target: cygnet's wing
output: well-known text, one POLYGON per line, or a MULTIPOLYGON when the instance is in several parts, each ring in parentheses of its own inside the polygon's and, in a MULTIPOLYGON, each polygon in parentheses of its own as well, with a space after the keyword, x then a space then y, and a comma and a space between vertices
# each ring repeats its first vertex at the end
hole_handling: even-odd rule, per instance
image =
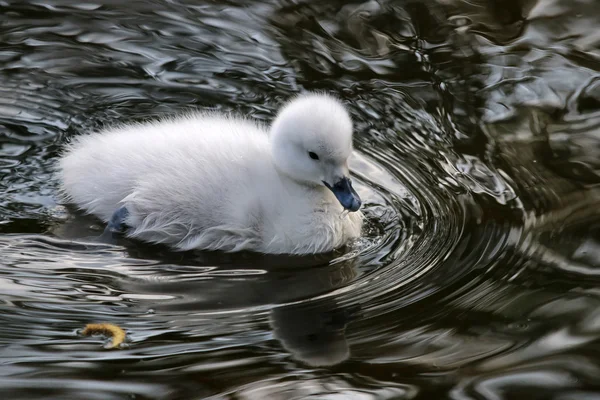
POLYGON ((259 127, 251 122, 211 116, 190 116, 183 118, 139 125, 134 125, 76 138, 60 161, 59 169, 63 184, 63 189, 69 200, 85 210, 107 221, 125 198, 137 203, 138 211, 146 213, 165 213, 177 208, 181 215, 195 215, 207 222, 218 217, 218 213, 230 199, 232 190, 244 194, 245 184, 251 184, 251 178, 258 163, 263 162, 270 157, 267 134, 259 127))

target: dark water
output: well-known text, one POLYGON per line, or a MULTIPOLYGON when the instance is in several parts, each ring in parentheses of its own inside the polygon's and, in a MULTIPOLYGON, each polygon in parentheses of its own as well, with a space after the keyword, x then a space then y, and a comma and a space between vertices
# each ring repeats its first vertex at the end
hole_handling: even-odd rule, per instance
POLYGON ((0 0, 0 399, 517 399, 600 399, 600 9, 594 0, 282 1, 146 1, 0 0), (187 110, 212 108, 240 112, 269 122, 280 104, 301 90, 326 90, 343 98, 355 119, 357 156, 352 164, 370 223, 363 239, 332 257, 290 258, 210 253, 177 254, 133 242, 112 247, 87 240, 103 229, 97 221, 58 204, 53 165, 67 138, 122 121, 137 121, 187 110), (129 332, 126 348, 107 351, 104 338, 79 335, 86 322, 114 322, 129 332))

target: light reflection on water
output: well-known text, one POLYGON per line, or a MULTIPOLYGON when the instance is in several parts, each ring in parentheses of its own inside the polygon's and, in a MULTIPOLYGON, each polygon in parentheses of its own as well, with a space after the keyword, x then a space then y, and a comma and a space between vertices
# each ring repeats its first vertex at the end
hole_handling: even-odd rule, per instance
POLYGON ((7 398, 189 399, 398 398, 511 399, 522 397, 566 399, 598 397, 599 360, 594 351, 599 336, 598 287, 600 256, 599 172, 598 14, 594 2, 544 1, 519 2, 443 1, 287 2, 100 1, 93 2, 51 1, 0 1, 0 349, 0 394, 7 398), (97 221, 60 204, 52 168, 62 145, 72 136, 119 122, 144 120, 197 108, 239 112, 269 122, 281 102, 305 89, 330 91, 345 99, 356 125, 356 157, 351 161, 369 222, 364 237, 339 253, 314 257, 275 257, 250 254, 178 253, 126 241, 113 246, 95 241, 102 228, 97 221), (127 345, 122 350, 106 351, 103 338, 79 335, 86 322, 114 322, 128 331, 127 345))

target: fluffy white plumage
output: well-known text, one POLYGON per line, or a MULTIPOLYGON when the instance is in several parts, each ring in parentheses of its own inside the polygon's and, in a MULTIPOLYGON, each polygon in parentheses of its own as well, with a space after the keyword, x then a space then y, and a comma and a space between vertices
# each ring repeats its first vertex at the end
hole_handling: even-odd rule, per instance
POLYGON ((337 100, 322 94, 307 94, 294 99, 282 109, 269 130, 254 121, 216 114, 196 114, 144 124, 129 125, 75 138, 60 159, 59 170, 67 199, 86 211, 108 222, 118 207, 125 206, 129 213, 126 220, 127 236, 155 243, 164 243, 181 250, 198 249, 233 251, 248 250, 269 253, 304 254, 330 251, 361 235, 362 215, 358 211, 342 216, 343 208, 330 187, 349 174, 347 160, 352 151, 352 123, 346 110, 337 100))

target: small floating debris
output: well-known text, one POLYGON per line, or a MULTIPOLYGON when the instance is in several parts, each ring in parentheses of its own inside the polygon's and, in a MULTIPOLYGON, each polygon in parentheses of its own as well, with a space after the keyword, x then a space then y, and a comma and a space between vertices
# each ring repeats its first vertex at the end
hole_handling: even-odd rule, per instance
POLYGON ((96 334, 101 334, 113 337, 112 338, 112 342, 110 346, 106 347, 110 349, 118 348, 124 341, 126 337, 126 333, 123 329, 116 325, 108 323, 98 323, 96 324, 87 324, 85 328, 82 332, 83 335, 88 336, 96 334))

